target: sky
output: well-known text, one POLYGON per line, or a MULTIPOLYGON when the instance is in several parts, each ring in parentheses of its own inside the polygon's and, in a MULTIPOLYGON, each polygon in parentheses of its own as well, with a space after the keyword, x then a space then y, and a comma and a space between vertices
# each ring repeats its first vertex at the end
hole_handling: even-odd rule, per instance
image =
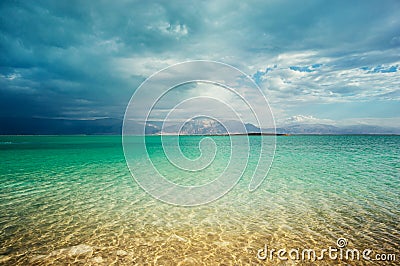
MULTIPOLYGON (((267 97, 278 126, 293 123, 320 123, 334 125, 365 124, 383 126, 400 127, 400 1, 159 1, 5 1, 0 2, 0 118, 40 118, 89 120, 99 118, 123 118, 129 99, 142 82, 159 70, 177 63, 190 60, 211 60, 229 64, 241 70, 253 79, 267 97)), ((208 89, 199 85, 199 90, 208 89)))

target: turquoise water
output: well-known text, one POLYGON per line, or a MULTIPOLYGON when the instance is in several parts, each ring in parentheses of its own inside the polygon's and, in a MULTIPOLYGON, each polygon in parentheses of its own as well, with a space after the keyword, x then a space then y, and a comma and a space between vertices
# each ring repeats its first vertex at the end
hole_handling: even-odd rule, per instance
MULTIPOLYGON (((266 244, 273 248, 311 248, 320 249, 335 245, 339 237, 346 238, 350 248, 372 249, 376 252, 400 254, 400 136, 277 136, 276 156, 268 177, 256 191, 251 194, 247 189, 251 175, 248 169, 234 189, 217 201, 197 207, 176 207, 156 200, 142 190, 131 176, 125 161, 120 136, 0 136, 0 265, 64 265, 69 263, 106 265, 117 264, 197 265, 201 263, 231 265, 267 263, 257 259, 257 251, 266 244)), ((204 173, 176 174, 171 166, 160 159, 160 137, 147 137, 151 144, 150 155, 154 161, 160 160, 161 170, 170 180, 184 184, 202 184, 213 179, 213 174, 223 169, 229 149, 220 147, 212 166, 204 173)), ((181 140, 183 154, 194 158, 199 155, 198 144, 200 137, 187 137, 181 140)), ((347 262, 326 259, 318 264, 336 265, 347 262)), ((257 135, 250 138, 253 151, 257 150, 257 135)), ((217 143, 225 143, 225 139, 217 139, 217 143)), ((255 164, 251 156, 249 165, 255 164)))

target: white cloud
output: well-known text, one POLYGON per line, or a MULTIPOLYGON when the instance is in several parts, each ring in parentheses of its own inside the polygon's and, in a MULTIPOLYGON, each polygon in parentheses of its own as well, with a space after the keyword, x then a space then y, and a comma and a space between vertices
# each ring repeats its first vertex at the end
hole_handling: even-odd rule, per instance
POLYGON ((393 45, 399 45, 400 43, 400 36, 396 36, 392 38, 390 43, 393 45))
POLYGON ((304 124, 335 124, 335 121, 330 119, 325 119, 317 118, 313 116, 309 115, 310 116, 304 115, 295 115, 284 120, 283 124, 299 124, 297 123, 304 124))
POLYGON ((150 56, 133 56, 128 58, 115 58, 113 61, 113 68, 120 73, 125 77, 129 77, 133 75, 138 75, 142 76, 146 78, 155 73, 167 67, 181 62, 178 58, 173 59, 171 58, 160 57, 150 56))
POLYGON ((156 25, 151 25, 146 28, 149 30, 156 30, 160 32, 162 34, 175 37, 179 39, 181 37, 188 35, 188 28, 185 24, 175 23, 177 24, 173 24, 163 21, 165 22, 161 22, 156 25))

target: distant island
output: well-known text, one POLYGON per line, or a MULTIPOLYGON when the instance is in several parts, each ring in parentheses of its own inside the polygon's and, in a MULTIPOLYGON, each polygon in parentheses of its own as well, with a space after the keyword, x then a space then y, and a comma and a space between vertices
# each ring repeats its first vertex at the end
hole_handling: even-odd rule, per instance
POLYGON ((291 134, 283 133, 270 133, 255 132, 251 133, 247 133, 241 134, 243 133, 233 134, 228 134, 226 135, 240 136, 244 135, 251 136, 288 136, 291 134))
POLYGON ((291 134, 281 133, 268 133, 256 132, 253 132, 249 133, 232 133, 214 134, 167 134, 169 133, 157 134, 160 135, 167 135, 174 136, 178 135, 182 136, 288 136, 291 134))

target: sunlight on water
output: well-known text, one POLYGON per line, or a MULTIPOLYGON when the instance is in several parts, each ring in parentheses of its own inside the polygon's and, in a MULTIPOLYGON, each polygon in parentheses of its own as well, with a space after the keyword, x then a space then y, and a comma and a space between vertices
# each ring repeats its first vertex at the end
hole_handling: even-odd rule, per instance
MULTIPOLYGON (((8 265, 62 265, 75 262, 83 264, 153 264, 174 265, 180 262, 184 265, 213 264, 255 264, 264 263, 257 259, 257 251, 266 244, 273 248, 314 248, 319 249, 335 246, 337 238, 344 237, 349 241, 349 247, 361 249, 369 248, 376 251, 399 254, 400 246, 400 196, 400 136, 298 136, 278 137, 275 160, 268 176, 259 189, 251 194, 248 190, 254 158, 250 158, 249 167, 236 187, 221 199, 209 204, 197 207, 178 207, 159 202, 147 194, 135 183, 126 165, 122 149, 120 136, 30 137, 2 136, 0 140, 0 177, 0 263, 8 265)), ((174 168, 164 162, 157 137, 148 137, 152 139, 151 157, 162 165, 161 169, 172 181, 184 184, 201 184, 208 181, 225 166, 228 153, 221 148, 217 154, 213 165, 200 174, 174 172, 174 168)), ((194 158, 199 155, 198 145, 199 137, 183 137, 183 153, 194 158)), ((336 265, 341 262, 328 259, 320 263, 336 265)), ((253 149, 257 148, 257 135, 251 138, 253 149)))

